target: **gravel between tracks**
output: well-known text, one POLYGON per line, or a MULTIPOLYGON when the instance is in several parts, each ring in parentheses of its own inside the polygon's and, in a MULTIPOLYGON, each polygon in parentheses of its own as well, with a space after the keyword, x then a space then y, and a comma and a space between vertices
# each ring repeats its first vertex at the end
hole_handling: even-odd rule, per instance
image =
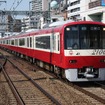
MULTIPOLYGON (((104 105, 100 103, 86 95, 73 88, 72 87, 65 84, 56 79, 53 78, 54 79, 49 79, 51 78, 52 78, 52 77, 41 71, 32 72, 34 71, 32 71, 33 67, 32 65, 32 67, 30 66, 26 63, 20 60, 18 60, 18 62, 16 62, 16 65, 19 65, 20 69, 21 68, 33 78, 35 79, 42 78, 46 78, 48 79, 43 79, 35 80, 36 82, 42 86, 42 87, 56 98, 63 104, 61 105, 104 105)), ((19 75, 15 75, 14 77, 14 74, 11 70, 10 72, 13 78, 15 77, 16 80, 20 79, 21 81, 22 79, 19 75)), ((11 94, 8 92, 11 90, 8 90, 8 85, 4 83, 2 84, 6 86, 4 86, 5 88, 5 93, 7 94, 11 94)), ((7 100, 4 102, 9 102, 11 103, 12 98, 10 97, 6 98, 5 96, 5 100, 7 100)), ((0 80, 2 79, 3 82, 4 80, 2 76, 0 80)), ((2 91, 0 88, 0 92, 2 91)), ((13 105, 15 104, 11 104, 9 105, 13 105)), ((7 68, 9 67, 7 66, 6 66, 7 68)), ((0 99, 2 97, 1 95, 0 99)), ((6 95, 8 96, 10 95, 6 95)), ((6 105, 5 103, 4 105, 6 105)), ((12 57, 11 58, 12 60, 12 57)), ((16 61, 15 59, 14 60, 16 61)))

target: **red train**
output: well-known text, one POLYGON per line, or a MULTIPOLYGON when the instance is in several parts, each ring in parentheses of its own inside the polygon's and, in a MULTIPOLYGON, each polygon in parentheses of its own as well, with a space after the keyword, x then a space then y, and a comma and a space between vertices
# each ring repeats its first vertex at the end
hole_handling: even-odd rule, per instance
POLYGON ((21 33, 21 34, 0 39, 0 47, 12 52, 13 53, 18 56, 22 57, 32 62, 37 64, 39 66, 52 71, 53 72, 58 73, 56 74, 64 78, 66 77, 69 81, 101 81, 105 80, 105 24, 98 22, 84 21, 80 21, 78 22, 70 22, 60 25, 62 24, 56 24, 59 26, 47 28, 25 33, 21 33))

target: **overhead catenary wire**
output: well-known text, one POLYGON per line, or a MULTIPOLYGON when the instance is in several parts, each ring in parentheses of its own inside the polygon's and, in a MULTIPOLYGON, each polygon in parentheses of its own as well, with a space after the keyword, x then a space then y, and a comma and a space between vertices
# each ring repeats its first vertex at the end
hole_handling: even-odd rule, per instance
POLYGON ((16 7, 13 8, 13 11, 17 9, 16 8, 20 5, 23 0, 19 0, 21 1, 17 1, 17 3, 16 7))
POLYGON ((10 8, 11 11, 13 7, 16 1, 17 0, 14 0, 14 1, 11 7, 10 8))

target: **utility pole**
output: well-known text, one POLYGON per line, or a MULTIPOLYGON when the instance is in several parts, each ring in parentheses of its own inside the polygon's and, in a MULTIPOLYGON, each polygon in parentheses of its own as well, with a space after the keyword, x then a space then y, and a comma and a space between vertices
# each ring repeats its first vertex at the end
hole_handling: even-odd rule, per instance
MULTIPOLYGON (((5 15, 1 14, 0 21, 1 24, 4 20, 4 16, 5 15)), ((4 27, 1 25, 0 26, 0 30, 1 32, 5 30, 1 29, 4 27)), ((8 1, 0 1, 0 6, 1 4, 2 3, 6 3, 8 1)))
POLYGON ((50 3, 49 1, 48 8, 49 8, 48 11, 48 21, 50 24, 51 20, 51 16, 50 9, 51 11, 50 7, 50 3))

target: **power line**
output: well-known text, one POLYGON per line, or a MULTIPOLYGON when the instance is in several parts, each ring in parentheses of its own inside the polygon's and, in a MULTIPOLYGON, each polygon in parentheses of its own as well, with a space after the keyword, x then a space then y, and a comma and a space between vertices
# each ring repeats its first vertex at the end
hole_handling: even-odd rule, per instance
POLYGON ((11 10, 15 3, 17 1, 15 0, 14 1, 10 9, 11 10))
POLYGON ((6 3, 6 1, 0 1, 0 6, 3 5, 1 3, 6 3))
POLYGON ((17 1, 17 5, 13 10, 13 11, 20 5, 23 0, 19 0, 21 1, 17 1))

